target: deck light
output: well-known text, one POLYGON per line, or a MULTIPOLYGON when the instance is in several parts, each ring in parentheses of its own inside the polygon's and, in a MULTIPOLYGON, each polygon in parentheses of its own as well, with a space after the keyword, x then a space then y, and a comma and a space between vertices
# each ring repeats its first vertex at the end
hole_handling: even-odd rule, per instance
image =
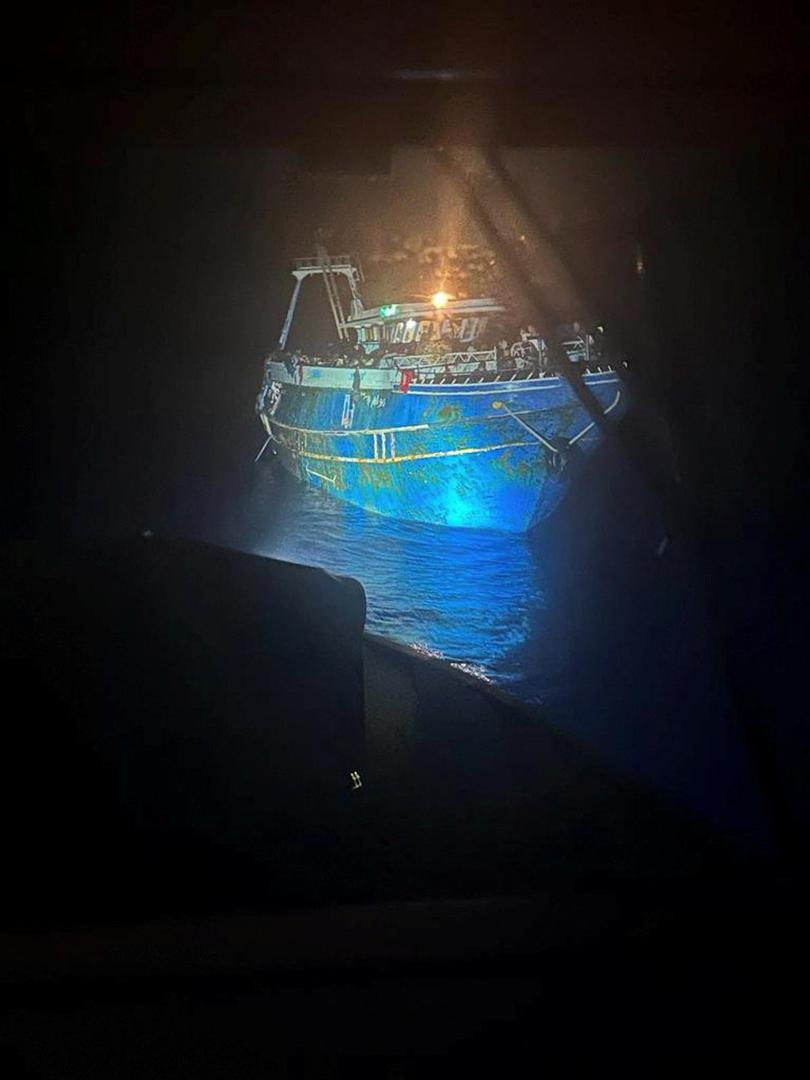
POLYGON ((433 295, 432 300, 434 307, 438 308, 442 308, 446 306, 449 299, 448 293, 440 290, 433 295))

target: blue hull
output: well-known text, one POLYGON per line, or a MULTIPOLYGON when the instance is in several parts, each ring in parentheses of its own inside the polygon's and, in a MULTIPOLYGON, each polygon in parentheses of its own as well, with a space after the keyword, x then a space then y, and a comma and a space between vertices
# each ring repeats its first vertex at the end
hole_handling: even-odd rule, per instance
MULTIPOLYGON (((524 533, 556 509, 569 485, 572 459, 593 451, 601 436, 565 382, 557 377, 461 384, 415 384, 403 389, 395 372, 310 368, 294 377, 274 363, 272 379, 260 403, 261 416, 283 466, 295 475, 341 499, 386 516, 448 526, 524 533), (573 442, 563 458, 552 449, 573 442)), ((606 411, 618 416, 624 409, 622 384, 615 372, 588 374, 585 380, 606 411)))

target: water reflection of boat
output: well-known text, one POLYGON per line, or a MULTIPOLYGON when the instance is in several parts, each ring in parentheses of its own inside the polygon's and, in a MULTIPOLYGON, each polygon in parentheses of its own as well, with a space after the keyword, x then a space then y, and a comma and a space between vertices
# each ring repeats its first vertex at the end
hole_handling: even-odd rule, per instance
MULTIPOLYGON (((550 364, 544 341, 539 336, 507 348, 487 347, 488 324, 505 310, 494 298, 454 300, 442 292, 422 301, 365 308, 360 294, 361 270, 351 257, 330 258, 323 250, 316 259, 298 261, 293 270, 295 285, 277 349, 268 359, 256 410, 285 469, 341 499, 386 516, 452 526, 524 532, 555 509, 568 487, 571 460, 594 449, 600 434, 571 389, 550 364), (328 357, 311 358, 285 350, 303 280, 311 276, 322 277, 340 341, 328 357), (341 277, 347 281, 352 299, 346 316, 338 285, 341 277)), ((584 365, 583 379, 607 413, 623 408, 621 380, 586 333, 564 344, 570 358, 584 365)))

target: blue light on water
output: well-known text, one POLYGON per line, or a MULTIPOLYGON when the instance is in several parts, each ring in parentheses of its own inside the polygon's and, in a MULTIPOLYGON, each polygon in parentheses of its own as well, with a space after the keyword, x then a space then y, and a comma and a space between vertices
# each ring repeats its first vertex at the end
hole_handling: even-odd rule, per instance
MULTIPOLYGON (((265 529, 256 521, 252 548, 258 554, 322 566, 332 572, 353 576, 363 583, 368 599, 367 629, 457 663, 463 669, 505 685, 521 678, 526 665, 521 655, 547 602, 543 571, 529 540, 524 536, 406 522, 371 514, 310 487, 296 485, 273 469, 257 475, 256 507, 277 504, 271 520, 265 513, 265 529)), ((452 518, 462 524, 467 506, 459 499, 452 518)), ((554 683, 555 659, 549 655, 546 671, 549 683, 554 683)))
POLYGON ((659 558, 660 526, 644 505, 643 493, 621 472, 606 473, 591 491, 589 506, 569 507, 535 533, 526 535, 438 527, 374 515, 298 482, 273 466, 257 470, 230 529, 235 547, 356 577, 364 585, 368 602, 367 629, 448 661, 541 706, 548 721, 623 773, 632 774, 729 832, 762 839, 762 824, 745 757, 737 742, 709 639, 694 566, 673 551, 659 558))
MULTIPOLYGON (((419 525, 367 513, 292 479, 270 460, 252 466, 258 442, 240 469, 185 471, 168 514, 160 499, 132 501, 130 529, 196 537, 239 550, 310 564, 359 578, 367 591, 369 630, 441 657, 514 693, 518 698, 542 705, 542 718, 623 774, 633 775, 694 813, 747 840, 766 834, 735 717, 729 703, 705 605, 701 573, 687 549, 673 541, 661 552, 662 527, 649 497, 622 457, 606 455, 579 479, 561 508, 529 536, 419 525)), ((114 536, 121 528, 122 504, 110 495, 113 476, 105 467, 87 487, 80 507, 84 521, 107 505, 116 513, 103 523, 114 536)))

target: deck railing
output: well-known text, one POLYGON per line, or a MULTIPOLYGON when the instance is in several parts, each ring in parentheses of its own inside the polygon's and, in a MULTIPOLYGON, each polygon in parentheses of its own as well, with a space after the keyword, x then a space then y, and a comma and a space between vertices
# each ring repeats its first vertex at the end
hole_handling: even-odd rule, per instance
MULTIPOLYGON (((440 357, 424 354, 390 355, 390 365, 359 366, 360 371, 389 371, 393 379, 407 371, 413 372, 410 385, 461 385, 479 382, 541 381, 560 377, 558 371, 540 366, 536 352, 499 359, 495 349, 448 352, 440 357)), ((580 356, 570 353, 571 359, 580 364, 586 374, 607 374, 615 372, 609 363, 602 363, 594 356, 588 364, 584 352, 580 356)), ((352 370, 358 367, 357 363, 348 362, 342 363, 314 357, 300 359, 302 367, 333 367, 344 370, 352 370)))
MULTIPOLYGON (((410 385, 462 385, 483 382, 539 381, 559 378, 559 373, 555 371, 545 371, 523 367, 481 371, 477 370, 470 372, 454 371, 448 372, 441 368, 419 368, 410 385)), ((584 369, 586 374, 607 374, 615 372, 613 368, 606 365, 596 366, 592 365, 584 369)))

